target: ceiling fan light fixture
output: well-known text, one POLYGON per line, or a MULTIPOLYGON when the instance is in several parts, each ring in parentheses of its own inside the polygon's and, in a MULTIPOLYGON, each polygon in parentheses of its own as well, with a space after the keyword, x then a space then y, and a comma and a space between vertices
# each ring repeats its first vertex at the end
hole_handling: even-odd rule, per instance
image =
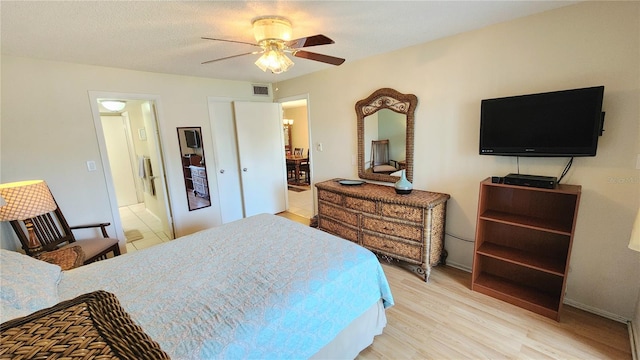
POLYGON ((279 74, 285 72, 295 64, 281 51, 273 48, 266 51, 255 63, 261 70, 266 72, 268 70, 275 74, 279 74))
POLYGON ((105 100, 100 102, 102 106, 106 108, 107 110, 115 112, 120 111, 124 109, 126 105, 126 101, 114 100, 105 100))
POLYGON ((291 23, 287 18, 276 16, 262 16, 264 17, 259 17, 253 20, 252 23, 255 39, 259 43, 264 40, 270 40, 272 39, 288 41, 292 39, 292 28, 291 23))

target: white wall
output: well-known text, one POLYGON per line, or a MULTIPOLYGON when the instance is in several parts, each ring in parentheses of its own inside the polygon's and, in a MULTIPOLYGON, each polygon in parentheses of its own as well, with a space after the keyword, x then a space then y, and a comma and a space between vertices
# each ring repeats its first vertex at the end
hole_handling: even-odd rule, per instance
MULTIPOLYGON (((352 63, 348 61, 340 67, 279 83, 278 98, 309 93, 312 141, 324 143, 324 152, 314 152, 315 182, 337 177, 357 178, 357 171, 346 154, 357 154, 356 120, 353 105, 379 88, 390 87, 402 92, 417 94, 414 186, 418 189, 449 193, 452 197, 447 206, 447 233, 470 240, 474 239, 479 181, 491 175, 501 176, 517 171, 515 157, 478 156, 480 99, 599 85, 605 85, 606 132, 600 140, 597 158, 577 158, 564 182, 582 185, 582 195, 568 281, 566 301, 619 320, 632 318, 638 293, 640 270, 638 255, 626 248, 631 227, 640 199, 640 174, 635 168, 636 156, 640 151, 639 105, 640 91, 640 2, 587 2, 470 32, 352 63)), ((558 176, 569 159, 520 158, 520 173, 558 176)), ((448 263, 469 270, 472 264, 473 243, 446 236, 445 245, 449 253, 448 263)))
MULTIPOLYGON (((188 212, 176 127, 187 126, 201 126, 206 156, 213 156, 214 150, 211 136, 207 96, 224 96, 242 100, 272 101, 264 97, 253 97, 251 83, 170 75, 4 56, 1 63, 2 135, 1 183, 27 179, 43 179, 48 183, 70 225, 108 221, 113 222, 90 104, 89 91, 158 95, 159 130, 164 147, 167 176, 173 211, 176 237, 216 225, 220 218, 218 206, 188 212), (86 166, 88 160, 95 160, 98 171, 88 172, 86 166)), ((2 248, 17 248, 18 243, 8 225, 2 224, 2 248)), ((209 180, 214 194, 217 189, 216 179, 212 176, 209 180)), ((110 229, 112 236, 116 232, 110 229)))
POLYGON ((293 119, 294 123, 290 128, 292 140, 292 152, 294 148, 304 148, 304 156, 309 148, 309 132, 307 114, 307 106, 300 106, 298 107, 283 109, 283 118, 288 119, 293 119))

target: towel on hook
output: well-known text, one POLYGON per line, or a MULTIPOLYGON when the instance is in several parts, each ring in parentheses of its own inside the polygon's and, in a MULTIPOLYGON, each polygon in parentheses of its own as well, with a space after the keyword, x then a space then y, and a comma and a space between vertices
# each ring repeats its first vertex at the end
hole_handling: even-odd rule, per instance
POLYGON ((139 178, 143 179, 146 177, 145 166, 145 157, 143 156, 138 156, 138 174, 139 178))
POLYGON ((153 172, 150 158, 145 156, 144 159, 144 165, 145 179, 144 183, 145 187, 145 191, 151 195, 155 196, 156 194, 155 186, 154 182, 155 176, 153 176, 153 172))

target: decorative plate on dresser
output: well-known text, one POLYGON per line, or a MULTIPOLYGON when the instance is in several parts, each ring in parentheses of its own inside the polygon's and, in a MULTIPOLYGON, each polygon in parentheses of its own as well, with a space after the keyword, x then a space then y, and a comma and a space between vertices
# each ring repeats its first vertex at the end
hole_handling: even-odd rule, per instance
POLYGON ((355 186, 342 186, 339 178, 314 184, 318 190, 318 228, 354 242, 372 251, 382 258, 415 265, 415 271, 427 281, 432 267, 444 262, 444 239, 446 202, 451 197, 447 194, 416 190, 408 195, 398 195, 393 187, 366 183, 355 186))
POLYGON ((338 180, 338 184, 339 183, 342 185, 350 186, 354 186, 361 185, 365 183, 365 181, 359 180, 348 180, 344 179, 342 180, 338 180))

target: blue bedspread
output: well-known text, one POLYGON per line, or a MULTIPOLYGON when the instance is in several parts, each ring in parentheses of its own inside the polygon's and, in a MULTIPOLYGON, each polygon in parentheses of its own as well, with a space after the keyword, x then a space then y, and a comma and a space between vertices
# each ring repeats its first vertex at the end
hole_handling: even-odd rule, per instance
POLYGON ((72 298, 80 294, 100 289, 116 294, 122 305, 153 339, 174 359, 222 358, 281 359, 308 358, 328 343, 348 324, 382 298, 385 308, 394 304, 387 280, 377 259, 370 251, 350 242, 277 216, 263 214, 197 233, 145 250, 64 272, 58 288, 61 300, 72 298))

